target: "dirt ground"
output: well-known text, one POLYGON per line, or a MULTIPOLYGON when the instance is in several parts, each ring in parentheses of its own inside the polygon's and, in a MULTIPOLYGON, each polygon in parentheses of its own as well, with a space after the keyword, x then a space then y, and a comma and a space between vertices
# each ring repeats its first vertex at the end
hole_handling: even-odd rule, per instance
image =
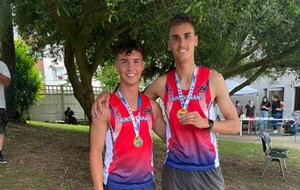
POLYGON ((31 190, 66 189, 83 190, 92 189, 92 184, 89 169, 89 163, 88 159, 89 148, 88 141, 89 139, 87 134, 77 133, 60 130, 36 127, 29 126, 25 124, 15 123, 10 122, 7 128, 7 133, 3 152, 8 162, 9 163, 0 165, 0 189, 6 190, 31 190))
MULTIPOLYGON (((7 134, 3 152, 9 163, 0 165, 0 190, 88 190, 92 189, 92 184, 89 167, 89 138, 88 134, 79 133, 64 130, 34 127, 25 124, 15 123, 10 123, 7 129, 7 134)), ((290 167, 286 172, 288 176, 288 182, 282 185, 281 176, 278 176, 278 166, 271 167, 264 179, 259 178, 259 172, 265 157, 253 158, 248 153, 242 156, 236 157, 233 155, 225 155, 221 150, 221 163, 226 185, 226 189, 234 190, 271 189, 288 189, 293 190, 299 188, 300 183, 296 180, 300 170, 298 166, 300 163, 294 163, 296 167, 290 167), (274 177, 280 180, 271 181, 274 177)), ((162 143, 155 142, 154 151, 155 178, 157 185, 157 190, 160 190, 160 172, 165 156, 165 145, 162 143)), ((300 136, 294 144, 294 137, 284 136, 271 136, 274 145, 282 147, 291 147, 300 149, 300 136)), ((228 135, 220 135, 218 139, 225 140, 261 143, 257 135, 249 135, 238 136, 228 135)), ((253 151, 261 151, 257 146, 253 151)), ((237 153, 239 155, 243 154, 240 149, 237 153)))
MULTIPOLYGON (((3 153, 9 163, 0 165, 0 190, 68 190, 88 190, 92 189, 92 184, 89 166, 89 135, 85 134, 56 129, 52 129, 41 127, 34 127, 26 124, 10 122, 7 127, 7 131, 3 153)), ((160 188, 160 172, 165 156, 165 145, 161 142, 156 142, 155 146, 160 154, 156 154, 154 162, 155 167, 156 185, 160 188)))

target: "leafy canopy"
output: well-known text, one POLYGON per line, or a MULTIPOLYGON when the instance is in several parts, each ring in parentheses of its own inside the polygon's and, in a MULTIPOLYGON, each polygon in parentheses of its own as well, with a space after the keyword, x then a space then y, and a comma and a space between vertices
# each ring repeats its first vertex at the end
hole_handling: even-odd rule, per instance
POLYGON ((92 92, 91 81, 99 66, 103 66, 107 63, 113 64, 113 54, 111 50, 118 38, 133 38, 141 40, 148 52, 145 56, 146 66, 144 74, 145 82, 150 82, 157 76, 174 67, 174 63, 170 54, 167 50, 167 43, 168 33, 167 28, 168 22, 177 12, 186 12, 194 17, 196 24, 196 29, 200 42, 195 54, 197 64, 210 67, 222 73, 226 79, 235 76, 244 76, 248 79, 239 87, 234 89, 233 93, 263 75, 279 74, 283 71, 299 72, 299 63, 300 35, 299 0, 267 0, 263 1, 255 0, 230 0, 226 1, 196 0, 106 0, 15 0, 15 19, 22 37, 31 43, 34 48, 42 50, 46 45, 50 45, 53 54, 61 50, 64 54, 64 60, 69 79, 72 85, 77 99, 84 109, 90 120, 90 108, 95 97, 92 92))

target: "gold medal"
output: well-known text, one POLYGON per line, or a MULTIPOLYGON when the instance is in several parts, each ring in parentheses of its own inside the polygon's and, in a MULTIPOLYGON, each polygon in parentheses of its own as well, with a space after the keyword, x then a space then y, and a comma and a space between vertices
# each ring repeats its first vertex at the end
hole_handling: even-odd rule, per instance
POLYGON ((141 137, 139 136, 135 137, 135 138, 133 142, 134 146, 138 148, 142 146, 143 145, 143 141, 141 137))
POLYGON ((181 109, 177 111, 177 118, 179 119, 183 114, 187 113, 187 110, 185 109, 181 109))

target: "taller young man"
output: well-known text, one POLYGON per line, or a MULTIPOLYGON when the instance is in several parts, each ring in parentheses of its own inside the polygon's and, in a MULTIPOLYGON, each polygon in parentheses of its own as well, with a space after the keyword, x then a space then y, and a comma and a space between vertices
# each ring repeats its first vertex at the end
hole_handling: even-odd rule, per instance
POLYGON ((144 68, 143 54, 143 49, 141 45, 135 41, 131 40, 122 41, 118 44, 116 53, 117 59, 115 65, 120 77, 120 84, 118 90, 110 96, 109 106, 99 118, 93 118, 91 130, 90 162, 91 172, 95 190, 105 189, 108 190, 121 190, 125 189, 140 190, 155 190, 155 185, 153 175, 152 135, 151 134, 152 128, 165 142, 165 124, 160 107, 157 103, 139 92, 139 84, 142 72, 144 68), (102 158, 102 152, 104 148, 104 143, 106 146, 104 164, 102 158))
MULTIPOLYGON (((162 173, 162 186, 163 190, 199 189, 211 189, 213 190, 224 189, 224 182, 220 166, 217 145, 217 141, 215 133, 230 134, 238 134, 239 130, 239 120, 234 106, 230 98, 223 76, 219 73, 203 67, 198 67, 195 61, 194 52, 195 48, 198 44, 198 37, 195 33, 194 23, 188 15, 180 13, 173 18, 169 24, 169 29, 168 50, 172 51, 175 62, 176 68, 168 73, 157 78, 146 90, 144 94, 153 99, 160 97, 164 102, 169 125, 167 125, 167 155, 162 173), (217 103, 224 120, 217 122, 215 107, 217 103)), ((100 115, 95 105, 93 111, 95 117, 100 115)), ((98 98, 98 105, 106 98, 98 98)))
POLYGON ((239 120, 233 104, 231 100, 223 77, 221 74, 204 67, 197 67, 195 60, 194 53, 195 48, 198 44, 198 37, 195 33, 195 28, 192 20, 187 14, 178 14, 169 22, 169 29, 168 50, 172 51, 173 57, 175 61, 176 68, 165 75, 159 77, 146 89, 145 94, 152 99, 159 97, 163 100, 165 105, 169 123, 167 131, 167 156, 162 173, 162 185, 164 190, 191 189, 224 189, 224 182, 221 170, 219 164, 219 159, 217 145, 217 141, 215 133, 237 134, 239 130, 239 120), (225 121, 216 121, 215 103, 217 103, 225 121))

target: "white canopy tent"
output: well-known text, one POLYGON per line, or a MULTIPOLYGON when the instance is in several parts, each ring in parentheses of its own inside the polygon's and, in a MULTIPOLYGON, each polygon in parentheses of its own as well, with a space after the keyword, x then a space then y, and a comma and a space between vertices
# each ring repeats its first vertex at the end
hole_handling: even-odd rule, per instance
MULTIPOLYGON (((232 99, 233 103, 237 100, 239 100, 244 107, 248 102, 250 99, 254 100, 254 104, 256 105, 256 109, 255 112, 258 113, 259 113, 259 99, 258 101, 259 95, 258 90, 254 88, 247 86, 243 87, 243 88, 236 92, 231 96, 231 101, 232 99)), ((236 87, 240 85, 240 83, 234 80, 227 79, 225 82, 227 86, 229 92, 235 88, 236 87)))
MULTIPOLYGON (((257 95, 258 97, 258 90, 248 86, 243 87, 240 91, 235 92, 233 96, 250 95, 257 95)), ((236 87, 240 85, 240 83, 237 83, 239 82, 233 80, 227 79, 225 82, 227 86, 229 92, 235 88, 236 87)))
MULTIPOLYGON (((256 102, 255 101, 256 108, 258 105, 258 94, 259 94, 257 89, 247 86, 245 86, 245 87, 241 89, 235 93, 231 97, 231 101, 232 99, 233 103, 237 100, 238 100, 243 104, 241 105, 246 105, 249 100, 249 99, 254 98, 253 96, 255 96, 256 102)), ((229 92, 235 88, 236 87, 240 85, 240 83, 234 80, 226 79, 225 82, 229 92)), ((217 106, 217 112, 219 116, 223 117, 220 112, 219 108, 217 106)), ((257 112, 257 109, 256 110, 257 112)))

